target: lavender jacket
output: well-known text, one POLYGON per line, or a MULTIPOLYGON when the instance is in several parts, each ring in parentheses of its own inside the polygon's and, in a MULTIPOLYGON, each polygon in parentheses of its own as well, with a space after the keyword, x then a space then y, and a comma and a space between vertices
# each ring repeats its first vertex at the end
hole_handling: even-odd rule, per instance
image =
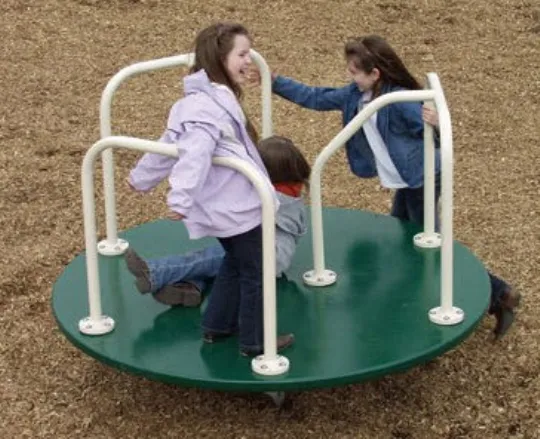
POLYGON ((185 216, 184 222, 192 240, 206 236, 228 237, 244 233, 261 224, 262 220, 261 209, 262 204, 256 190, 250 181, 240 173, 227 167, 212 165, 212 157, 233 157, 242 159, 259 169, 273 191, 267 172, 256 148, 246 130, 242 109, 233 92, 222 86, 215 87, 211 82, 203 69, 184 78, 185 97, 175 103, 170 112, 166 129, 159 141, 176 144, 180 157, 174 158, 151 153, 145 154, 130 173, 130 182, 136 190, 147 191, 153 188, 165 178, 169 177, 170 190, 167 199, 169 209, 185 216))

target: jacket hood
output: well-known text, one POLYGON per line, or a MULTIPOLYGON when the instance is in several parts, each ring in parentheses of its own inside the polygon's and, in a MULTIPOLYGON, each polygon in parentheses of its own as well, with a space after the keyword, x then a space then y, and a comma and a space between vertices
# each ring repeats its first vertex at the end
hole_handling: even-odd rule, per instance
POLYGON ((199 92, 211 93, 212 89, 211 83, 205 71, 201 69, 201 70, 184 77, 183 81, 184 87, 184 93, 187 95, 199 92))

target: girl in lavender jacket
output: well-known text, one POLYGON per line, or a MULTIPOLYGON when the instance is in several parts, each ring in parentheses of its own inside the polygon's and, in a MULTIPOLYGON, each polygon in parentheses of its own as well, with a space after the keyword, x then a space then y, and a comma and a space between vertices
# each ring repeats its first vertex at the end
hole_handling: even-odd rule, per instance
MULTIPOLYGON (((239 101, 251 62, 250 53, 251 42, 247 30, 240 24, 217 23, 201 31, 195 39, 195 62, 190 75, 184 79, 185 97, 174 104, 170 112, 166 130, 160 141, 177 144, 178 159, 154 154, 145 154, 130 174, 129 183, 137 191, 148 191, 168 176, 170 187, 167 202, 171 219, 183 220, 191 239, 213 236, 218 239, 226 254, 214 283, 202 321, 204 342, 210 343, 238 333, 241 354, 247 356, 259 355, 263 348, 262 286, 262 228, 261 201, 255 188, 247 178, 232 168, 212 165, 212 157, 235 157, 245 160, 259 170, 271 186, 266 169, 255 146, 256 133, 243 111, 239 101)), ((294 342, 293 334, 278 336, 278 349, 284 349, 294 342)))

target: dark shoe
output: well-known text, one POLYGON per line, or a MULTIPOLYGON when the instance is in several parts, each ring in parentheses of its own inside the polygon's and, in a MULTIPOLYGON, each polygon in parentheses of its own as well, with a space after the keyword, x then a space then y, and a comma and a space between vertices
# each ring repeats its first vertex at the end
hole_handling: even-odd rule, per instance
POLYGON ((497 340, 502 338, 508 331, 515 319, 515 313, 514 309, 520 305, 521 295, 512 289, 509 289, 504 292, 502 299, 492 308, 496 319, 496 326, 494 330, 494 333, 497 340))
POLYGON ((499 308, 495 313, 496 321, 496 326, 494 330, 495 338, 498 340, 502 338, 507 332, 513 323, 515 319, 515 315, 513 310, 503 308, 499 308))
POLYGON ((128 269, 135 278, 135 282, 136 286, 140 293, 144 294, 151 292, 151 284, 149 274, 149 269, 147 264, 132 248, 128 248, 124 256, 126 263, 128 269))
POLYGON ((521 300, 521 296, 520 293, 512 289, 507 289, 503 295, 502 301, 502 306, 508 309, 513 309, 519 306, 521 300))
POLYGON ((191 283, 187 282, 182 282, 172 285, 167 285, 152 294, 155 300, 166 305, 173 306, 181 305, 185 307, 196 307, 200 305, 202 298, 201 293, 197 287, 191 283))
MULTIPOLYGON (((282 335, 277 337, 277 352, 281 351, 289 347, 293 344, 295 339, 294 334, 290 334, 282 335)), ((257 349, 241 348, 240 352, 242 356, 249 357, 253 357, 264 354, 264 349, 257 349)))
POLYGON ((223 340, 234 335, 231 333, 221 333, 209 332, 205 332, 203 335, 203 339, 204 343, 212 344, 223 340))

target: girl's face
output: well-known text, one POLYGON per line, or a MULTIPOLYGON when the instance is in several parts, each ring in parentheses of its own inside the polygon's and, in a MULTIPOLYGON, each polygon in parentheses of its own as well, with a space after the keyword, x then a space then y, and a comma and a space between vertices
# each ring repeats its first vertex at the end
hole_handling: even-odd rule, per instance
POLYGON ((251 44, 249 38, 244 35, 235 35, 233 43, 233 48, 228 54, 225 60, 225 66, 232 80, 236 83, 240 85, 244 84, 246 82, 248 70, 252 62, 250 52, 251 44))
POLYGON ((366 73, 366 72, 357 68, 353 60, 349 60, 347 64, 347 70, 350 77, 357 85, 360 90, 365 92, 371 90, 380 78, 380 73, 378 69, 374 68, 370 73, 366 73))

